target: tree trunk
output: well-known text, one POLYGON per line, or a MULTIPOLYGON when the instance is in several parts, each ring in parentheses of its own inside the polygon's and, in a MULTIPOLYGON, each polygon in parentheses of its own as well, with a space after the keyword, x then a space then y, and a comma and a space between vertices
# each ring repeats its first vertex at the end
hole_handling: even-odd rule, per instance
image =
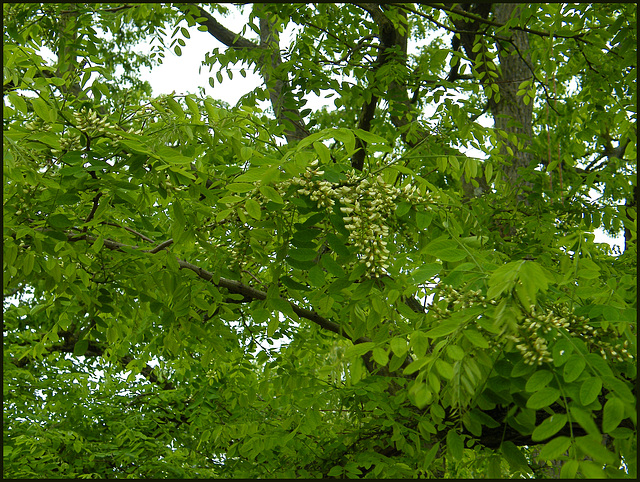
MULTIPOLYGON (((497 46, 501 74, 496 81, 499 87, 500 98, 497 103, 494 96, 489 101, 489 108, 494 118, 494 128, 517 134, 522 143, 519 150, 518 145, 505 140, 500 152, 508 160, 502 171, 511 186, 518 187, 528 183, 520 181, 519 169, 529 167, 533 159, 532 154, 525 151, 531 142, 532 134, 532 122, 533 102, 525 104, 522 97, 517 95, 520 84, 524 81, 532 79, 531 63, 528 34, 521 31, 516 31, 505 34, 510 41, 498 42, 497 46), (513 155, 508 154, 507 147, 512 149, 513 155)), ((500 3, 495 5, 494 13, 496 21, 503 24, 518 14, 521 6, 514 4, 500 3)))

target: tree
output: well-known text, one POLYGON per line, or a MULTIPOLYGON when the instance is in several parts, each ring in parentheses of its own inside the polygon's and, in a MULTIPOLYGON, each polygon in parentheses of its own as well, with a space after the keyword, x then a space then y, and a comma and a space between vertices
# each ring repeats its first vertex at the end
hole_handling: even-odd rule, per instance
POLYGON ((230 6, 182 4, 4 4, 4 193, 4 476, 9 477, 546 477, 636 477, 636 85, 636 7, 631 4, 324 4, 248 4, 249 22, 240 34, 223 26, 230 6), (149 86, 137 78, 138 69, 188 48, 193 27, 208 33, 226 47, 210 53, 202 64, 216 69, 211 84, 253 68, 265 82, 234 105, 193 93, 153 97, 149 86), (625 233, 624 251, 593 241, 595 229, 625 233), (311 94, 334 99, 331 108, 304 109, 311 94), (286 26, 296 27, 290 45, 281 42, 286 26), (153 39, 151 53, 138 53, 137 44, 153 39), (164 29, 172 29, 171 46, 164 45, 164 29))

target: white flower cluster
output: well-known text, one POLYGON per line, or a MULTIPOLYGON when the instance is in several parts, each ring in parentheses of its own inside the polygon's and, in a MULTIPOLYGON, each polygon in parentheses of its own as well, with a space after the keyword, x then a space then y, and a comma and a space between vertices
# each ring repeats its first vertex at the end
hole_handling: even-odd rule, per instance
POLYGON ((26 123, 24 127, 28 130, 41 132, 42 131, 50 131, 51 127, 50 125, 46 123, 43 119, 39 118, 37 118, 27 123, 26 123))
MULTIPOLYGON (((97 113, 91 109, 84 108, 80 111, 73 114, 76 122, 76 127, 80 130, 91 134, 92 135, 100 135, 102 134, 114 140, 121 140, 122 136, 113 131, 121 130, 108 121, 106 117, 98 117, 97 113)), ((136 130, 132 127, 125 132, 141 135, 144 132, 141 130, 136 130)))
POLYGON ((563 329, 574 335, 582 337, 592 349, 598 350, 605 360, 608 356, 613 360, 620 362, 634 359, 633 355, 628 352, 628 340, 614 345, 605 339, 606 334, 613 334, 612 330, 598 329, 587 323, 587 319, 582 316, 577 316, 568 307, 555 305, 546 313, 538 313, 535 306, 530 307, 530 316, 524 319, 523 323, 519 326, 519 333, 506 336, 516 344, 516 348, 524 355, 526 363, 540 365, 544 362, 552 362, 553 360, 547 348, 547 341, 539 335, 549 333, 553 330, 563 329))
MULTIPOLYGON (((108 121, 106 117, 98 117, 97 113, 91 109, 82 108, 82 110, 73 114, 74 119, 76 123, 76 128, 90 136, 97 136, 102 135, 116 141, 124 139, 123 137, 115 131, 121 130, 108 121)), ((80 134, 67 134, 60 138, 60 150, 55 149, 51 150, 53 155, 58 155, 65 151, 77 150, 82 147, 80 134)), ((125 132, 141 135, 143 130, 136 130, 132 127, 125 132)), ((32 127, 27 124, 27 128, 32 127)))
POLYGON ((340 184, 318 179, 324 172, 318 168, 318 161, 314 160, 306 170, 302 177, 293 178, 290 183, 299 186, 298 193, 309 196, 319 207, 329 209, 339 201, 345 227, 349 232, 349 239, 360 251, 359 259, 365 264, 370 274, 376 277, 384 274, 388 266, 389 251, 387 247, 389 235, 389 228, 386 221, 394 212, 399 199, 415 204, 427 202, 426 198, 419 193, 416 187, 409 184, 400 189, 388 184, 379 175, 373 183, 366 179, 358 180, 355 172, 350 172, 346 183, 340 184))
POLYGON ((334 199, 335 195, 333 191, 334 185, 328 181, 324 180, 318 180, 316 176, 321 176, 325 172, 318 169, 318 161, 314 160, 309 165, 305 171, 302 178, 298 177, 294 177, 290 182, 302 187, 298 190, 298 194, 309 195, 311 200, 316 202, 319 207, 330 209, 335 203, 334 199))

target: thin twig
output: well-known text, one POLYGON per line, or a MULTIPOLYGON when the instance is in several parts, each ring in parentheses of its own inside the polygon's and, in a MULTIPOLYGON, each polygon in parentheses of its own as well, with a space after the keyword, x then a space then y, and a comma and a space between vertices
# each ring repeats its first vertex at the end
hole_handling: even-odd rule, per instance
POLYGON ((119 224, 111 222, 103 222, 103 224, 109 225, 121 228, 126 230, 138 236, 144 240, 148 242, 152 243, 154 242, 153 240, 138 232, 128 227, 119 225, 119 224))

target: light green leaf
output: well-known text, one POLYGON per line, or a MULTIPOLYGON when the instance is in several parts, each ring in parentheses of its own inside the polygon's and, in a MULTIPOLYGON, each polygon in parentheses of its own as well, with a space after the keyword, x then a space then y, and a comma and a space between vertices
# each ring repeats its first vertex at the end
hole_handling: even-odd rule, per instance
POLYGON ((603 414, 602 429, 604 433, 611 433, 616 428, 624 418, 624 403, 618 398, 614 396, 605 403, 603 414))
POLYGON ((546 386, 553 378, 553 374, 547 370, 537 370, 529 379, 524 389, 529 392, 535 392, 540 390, 546 386))
POLYGON ((566 425, 567 419, 566 414, 554 414, 546 419, 538 426, 534 430, 531 437, 533 441, 542 441, 554 435, 566 425))
POLYGON ((565 453, 571 444, 571 439, 564 436, 559 437, 555 438, 543 446, 539 453, 538 457, 543 460, 556 460, 565 453))
POLYGON ((560 394, 559 390, 551 387, 547 387, 535 393, 528 399, 526 404, 527 408, 538 410, 551 405, 559 398, 560 394))
POLYGON ((447 433, 446 440, 448 449, 453 458, 458 461, 462 459, 464 446, 463 445, 463 441, 459 434, 454 429, 450 429, 447 433))
POLYGON ((602 389, 602 380, 598 377, 592 377, 585 380, 582 384, 580 390, 580 400, 581 404, 585 406, 590 404, 596 400, 602 389))
POLYGON ((388 364, 389 360, 388 354, 385 350, 380 347, 377 347, 373 349, 372 353, 372 357, 376 363, 377 363, 382 366, 386 366, 388 364))
POLYGON ((349 347, 345 352, 345 358, 352 358, 360 356, 370 351, 375 347, 375 343, 371 342, 363 342, 365 343, 356 344, 349 347))
POLYGON ((279 204, 285 204, 281 196, 273 187, 266 185, 259 186, 259 190, 267 199, 279 204))
POLYGON ((245 208, 248 214, 256 220, 260 220, 262 213, 260 204, 252 198, 248 198, 245 202, 245 208))
POLYGON ((563 375, 564 380, 568 383, 572 382, 578 378, 582 373, 586 365, 586 360, 582 354, 573 354, 564 366, 563 375))

